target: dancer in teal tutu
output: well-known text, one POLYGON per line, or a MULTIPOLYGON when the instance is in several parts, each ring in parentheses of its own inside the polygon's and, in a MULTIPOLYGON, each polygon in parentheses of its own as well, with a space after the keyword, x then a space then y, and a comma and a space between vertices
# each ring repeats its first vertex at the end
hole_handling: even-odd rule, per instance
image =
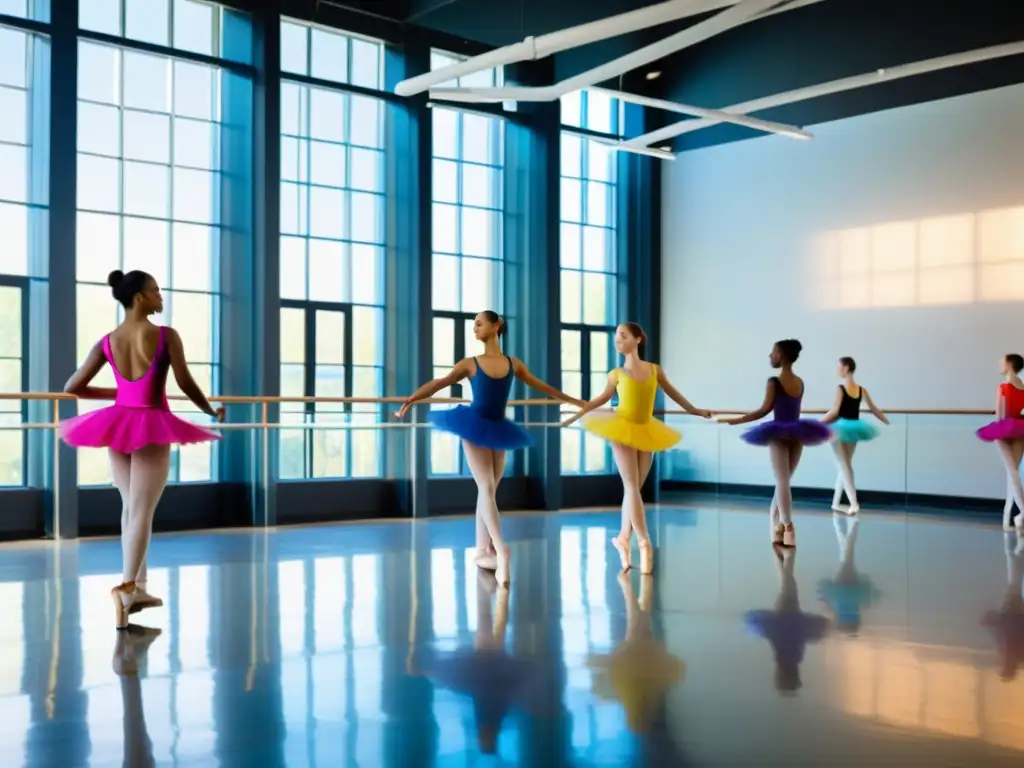
POLYGON ((860 509, 855 486, 852 459, 858 442, 873 440, 878 434, 877 428, 860 419, 861 403, 865 403, 874 416, 885 424, 889 424, 887 417, 874 403, 867 389, 857 384, 854 379, 857 364, 852 357, 841 357, 838 362, 838 373, 843 383, 839 385, 834 404, 822 421, 832 427, 834 436, 833 447, 836 456, 838 471, 832 506, 833 511, 856 515, 860 509), (841 504, 844 489, 850 505, 845 509, 841 504))
POLYGON ((495 571, 498 585, 508 587, 510 549, 501 534, 495 493, 504 469, 506 451, 530 446, 534 442, 526 430, 506 418, 505 414, 514 378, 518 378, 528 386, 553 398, 582 407, 585 403, 558 390, 535 377, 520 360, 504 355, 499 342, 506 330, 504 320, 495 312, 488 310, 477 315, 474 322, 474 337, 484 344, 484 354, 464 359, 455 365, 447 375, 424 384, 412 394, 397 413, 396 418, 402 419, 412 405, 468 378, 472 393, 471 404, 450 409, 430 411, 429 418, 433 427, 461 437, 468 465, 478 488, 476 515, 477 542, 476 565, 482 569, 495 571))

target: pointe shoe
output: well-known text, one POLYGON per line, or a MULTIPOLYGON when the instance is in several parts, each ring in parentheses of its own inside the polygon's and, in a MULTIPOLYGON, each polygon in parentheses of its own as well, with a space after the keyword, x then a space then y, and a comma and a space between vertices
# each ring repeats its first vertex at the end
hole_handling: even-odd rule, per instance
POLYGON ((784 540, 784 525, 777 523, 772 527, 772 545, 782 545, 784 540))
POLYGON ((783 535, 782 546, 786 548, 795 548, 795 530, 792 524, 787 525, 789 526, 784 526, 783 531, 783 535))
POLYGON ((622 571, 628 571, 631 567, 631 554, 629 541, 623 541, 619 536, 611 538, 610 542, 619 554, 622 571))
POLYGON ((136 586, 136 596, 130 609, 128 614, 134 614, 146 609, 153 608, 163 607, 164 603, 161 598, 151 595, 142 587, 136 586))
POLYGON ((495 576, 498 586, 507 588, 510 584, 510 547, 506 545, 496 552, 496 563, 495 576))
POLYGON ((127 629, 129 623, 128 619, 130 612, 138 593, 134 582, 125 582, 111 589, 111 598, 115 606, 115 625, 116 629, 121 630, 127 629))
POLYGON ((641 540, 638 544, 640 555, 640 571, 642 575, 653 575, 654 565, 653 547, 650 538, 646 540, 641 540))
POLYGON ((477 568, 486 571, 495 571, 497 568, 497 557, 495 553, 485 549, 478 549, 474 557, 474 562, 477 568))

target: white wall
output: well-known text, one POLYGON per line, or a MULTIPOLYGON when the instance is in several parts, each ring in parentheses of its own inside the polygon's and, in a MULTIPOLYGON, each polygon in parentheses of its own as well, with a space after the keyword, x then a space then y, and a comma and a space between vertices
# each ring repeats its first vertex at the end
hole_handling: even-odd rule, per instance
MULTIPOLYGON (((663 207, 662 362, 667 372, 689 398, 702 407, 751 409, 759 405, 770 370, 766 358, 775 339, 797 336, 805 346, 796 370, 806 379, 805 408, 828 407, 835 393, 835 358, 845 354, 857 358, 859 377, 882 409, 968 409, 993 407, 1000 355, 1024 349, 1024 86, 1016 86, 813 126, 809 143, 771 136, 686 153, 664 166, 663 207)), ((973 437, 982 416, 898 416, 882 438, 861 448, 856 464, 861 488, 1002 498, 1005 481, 994 449, 973 437)), ((738 428, 683 423, 688 433, 670 476, 733 483, 771 483, 766 456, 737 439, 738 428)), ((831 487, 835 478, 829 449, 809 451, 795 481, 804 487, 831 487)))

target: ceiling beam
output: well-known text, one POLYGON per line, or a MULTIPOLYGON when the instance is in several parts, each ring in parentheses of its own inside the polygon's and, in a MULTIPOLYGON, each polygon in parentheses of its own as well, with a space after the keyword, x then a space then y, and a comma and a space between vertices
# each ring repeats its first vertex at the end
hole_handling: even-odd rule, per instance
MULTIPOLYGON (((781 93, 723 108, 721 111, 733 115, 744 115, 815 98, 893 81, 932 72, 1015 55, 1024 55, 1024 40, 910 63, 781 93)), ((632 147, 646 147, 670 140, 681 135, 720 124, 721 120, 709 118, 679 122, 626 141, 625 145, 632 147)))

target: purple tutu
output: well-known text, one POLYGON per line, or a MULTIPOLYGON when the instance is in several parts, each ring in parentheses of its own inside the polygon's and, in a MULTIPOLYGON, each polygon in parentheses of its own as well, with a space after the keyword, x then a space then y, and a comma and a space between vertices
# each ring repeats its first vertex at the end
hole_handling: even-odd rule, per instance
POLYGON ((826 442, 831 438, 832 432, 830 428, 819 421, 807 419, 792 421, 773 420, 764 422, 744 432, 741 437, 746 442, 753 445, 764 446, 773 441, 790 441, 799 443, 806 446, 818 445, 826 442))
POLYGON ((461 405, 451 409, 429 411, 428 419, 435 428, 455 435, 474 445, 493 450, 514 450, 534 445, 534 441, 527 431, 520 426, 507 419, 494 420, 485 418, 474 407, 461 405))
POLYGON ((1005 440, 1020 439, 1024 438, 1024 418, 1005 418, 993 422, 980 428, 976 432, 977 436, 982 440, 988 442, 999 440, 1005 440))

